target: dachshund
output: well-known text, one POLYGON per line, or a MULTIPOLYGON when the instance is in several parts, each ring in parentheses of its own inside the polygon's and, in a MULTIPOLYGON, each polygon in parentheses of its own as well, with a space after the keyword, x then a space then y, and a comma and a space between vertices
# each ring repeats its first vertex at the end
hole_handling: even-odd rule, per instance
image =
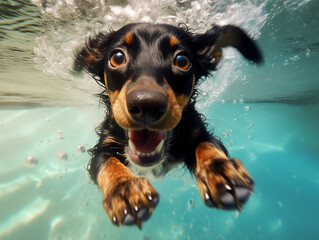
POLYGON ((147 179, 160 177, 179 164, 183 163, 195 177, 198 189, 203 202, 209 207, 216 208, 241 210, 243 205, 254 190, 254 181, 239 159, 229 157, 228 151, 218 138, 208 131, 204 116, 196 110, 195 106, 198 93, 197 86, 216 68, 222 57, 222 48, 234 47, 248 60, 257 64, 263 62, 263 56, 257 45, 241 28, 231 25, 219 26, 215 25, 205 33, 199 34, 191 33, 187 27, 177 27, 165 24, 136 23, 126 25, 118 30, 105 33, 101 32, 87 40, 85 47, 78 51, 74 63, 74 70, 78 72, 84 69, 89 72, 104 89, 100 96, 106 108, 106 118, 97 130, 99 137, 97 144, 90 150, 91 158, 87 169, 91 178, 99 187, 104 195, 102 204, 110 220, 117 226, 128 225, 136 225, 140 228, 143 221, 148 219, 159 202, 159 195, 147 179))

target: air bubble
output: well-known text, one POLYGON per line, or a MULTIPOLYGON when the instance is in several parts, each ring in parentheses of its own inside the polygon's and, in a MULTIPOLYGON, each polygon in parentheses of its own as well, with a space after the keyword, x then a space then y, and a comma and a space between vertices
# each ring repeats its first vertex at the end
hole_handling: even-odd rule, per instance
POLYGON ((64 151, 59 151, 61 152, 57 152, 55 156, 56 160, 67 160, 68 158, 68 154, 64 151))
POLYGON ((31 156, 26 157, 25 161, 24 161, 26 166, 29 167, 33 167, 38 163, 38 159, 36 157, 29 155, 31 156))
POLYGON ((193 199, 190 199, 188 202, 187 206, 187 210, 190 211, 196 207, 196 205, 193 199))
POLYGON ((62 134, 64 132, 60 129, 57 129, 56 132, 58 134, 62 134))
POLYGON ((245 105, 244 108, 246 111, 249 111, 251 107, 247 105, 245 105))
POLYGON ((81 145, 81 144, 76 147, 77 152, 82 153, 86 152, 85 151, 85 149, 84 145, 81 145))
POLYGON ((288 58, 292 61, 296 61, 300 59, 300 56, 299 55, 295 55, 295 56, 288 58))
POLYGON ((309 57, 311 52, 311 51, 308 47, 306 50, 306 56, 309 57))

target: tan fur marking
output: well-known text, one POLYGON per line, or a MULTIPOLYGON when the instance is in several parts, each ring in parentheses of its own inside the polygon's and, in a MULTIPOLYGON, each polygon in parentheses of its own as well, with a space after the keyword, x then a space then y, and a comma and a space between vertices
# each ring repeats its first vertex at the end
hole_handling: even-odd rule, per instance
POLYGON ((179 42, 179 40, 175 37, 177 36, 171 36, 169 40, 170 47, 172 47, 178 44, 179 42))
POLYGON ((216 52, 215 52, 214 56, 215 60, 216 63, 220 62, 222 56, 222 52, 220 51, 216 52))
POLYGON ((107 77, 105 71, 104 74, 104 80, 107 91, 107 93, 110 99, 112 106, 116 100, 118 96, 120 91, 119 90, 112 92, 113 91, 109 91, 107 81, 107 77))
POLYGON ((182 108, 186 106, 189 100, 190 96, 182 94, 178 95, 176 97, 178 103, 182 108))
POLYGON ((191 94, 189 95, 181 94, 176 96, 177 101, 179 105, 183 108, 187 105, 190 99, 191 95, 193 92, 195 85, 195 76, 194 74, 193 79, 191 94))
POLYGON ((199 168, 204 167, 206 160, 211 159, 228 159, 228 158, 225 153, 221 150, 217 148, 212 144, 208 142, 201 142, 197 147, 195 153, 196 155, 197 165, 199 168))
POLYGON ((124 36, 124 40, 128 45, 132 44, 133 40, 133 34, 130 32, 128 33, 124 36))
POLYGON ((96 62, 100 60, 101 59, 96 58, 93 54, 86 49, 87 55, 86 60, 85 58, 85 62, 88 66, 89 65, 93 62, 96 62))
POLYGON ((107 79, 106 72, 104 72, 104 82, 107 89, 107 79))
MULTIPOLYGON (((196 169, 195 169, 197 185, 202 199, 205 203, 205 193, 210 192, 213 198, 217 198, 219 192, 218 189, 219 186, 218 183, 222 183, 224 180, 223 175, 215 174, 209 170, 212 162, 216 159, 224 159, 228 162, 228 158, 225 153, 208 142, 201 142, 197 147, 195 152, 196 156, 196 169), (202 176, 199 179, 198 176, 202 176), (204 182, 201 180, 204 179, 204 182)), ((223 208, 219 201, 215 201, 218 207, 223 208)))
POLYGON ((127 95, 127 86, 131 81, 131 79, 129 79, 120 90, 116 92, 116 96, 112 97, 111 101, 113 113, 115 119, 118 124, 123 128, 131 128, 142 127, 140 126, 136 126, 135 122, 130 115, 127 109, 126 99, 127 95))
POLYGON ((107 136, 109 137, 106 137, 102 144, 102 145, 106 146, 104 145, 109 145, 111 143, 122 144, 118 139, 112 136, 107 136))
MULTIPOLYGON (((88 66, 89 65, 93 62, 96 62, 101 60, 101 58, 98 58, 93 55, 93 53, 91 53, 87 48, 86 50, 87 56, 85 60, 85 62, 88 66)), ((95 48, 93 49, 94 51, 99 53, 100 51, 99 49, 95 48)))
POLYGON ((222 55, 222 53, 221 46, 217 44, 213 45, 211 48, 211 52, 212 52, 215 59, 215 63, 219 63, 221 59, 222 55))
POLYGON ((111 157, 102 165, 99 171, 97 178, 97 182, 100 188, 104 194, 109 194, 109 193, 112 189, 119 181, 119 180, 124 181, 134 176, 132 172, 120 162, 117 158, 113 157, 111 157))

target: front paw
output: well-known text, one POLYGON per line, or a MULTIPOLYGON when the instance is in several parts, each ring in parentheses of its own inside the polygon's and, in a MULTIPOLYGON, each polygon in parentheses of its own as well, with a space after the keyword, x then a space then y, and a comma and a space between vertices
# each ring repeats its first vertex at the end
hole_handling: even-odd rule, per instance
POLYGON ((236 208, 241 211, 243 205, 247 200, 254 189, 254 182, 240 160, 236 159, 214 159, 210 160, 207 160, 203 166, 196 169, 196 177, 197 185, 203 200, 207 206, 226 209, 232 209, 236 208))
POLYGON ((149 218, 153 210, 157 205, 159 200, 159 196, 147 179, 140 177, 131 177, 119 182, 114 183, 114 187, 110 189, 108 193, 104 195, 103 206, 106 212, 113 223, 120 226, 123 224, 126 225, 131 225, 135 224, 141 229, 141 223, 149 218))

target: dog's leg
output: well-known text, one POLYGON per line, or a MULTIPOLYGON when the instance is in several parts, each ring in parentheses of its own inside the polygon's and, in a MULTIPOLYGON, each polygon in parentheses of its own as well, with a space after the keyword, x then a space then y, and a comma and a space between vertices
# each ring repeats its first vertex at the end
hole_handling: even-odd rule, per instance
POLYGON ((254 187, 254 182, 240 160, 236 159, 229 159, 225 152, 222 150, 221 143, 215 139, 216 143, 209 141, 200 143, 196 149, 196 167, 195 172, 198 189, 203 200, 207 206, 226 209, 236 209, 241 210, 243 204, 252 192, 254 187))
POLYGON ((97 182, 104 195, 103 206, 111 221, 115 224, 121 226, 122 224, 127 225, 131 225, 135 224, 141 229, 141 222, 147 220, 156 206, 159 200, 158 194, 151 185, 147 179, 135 176, 128 168, 115 157, 111 157, 101 166, 97 178, 97 182))

